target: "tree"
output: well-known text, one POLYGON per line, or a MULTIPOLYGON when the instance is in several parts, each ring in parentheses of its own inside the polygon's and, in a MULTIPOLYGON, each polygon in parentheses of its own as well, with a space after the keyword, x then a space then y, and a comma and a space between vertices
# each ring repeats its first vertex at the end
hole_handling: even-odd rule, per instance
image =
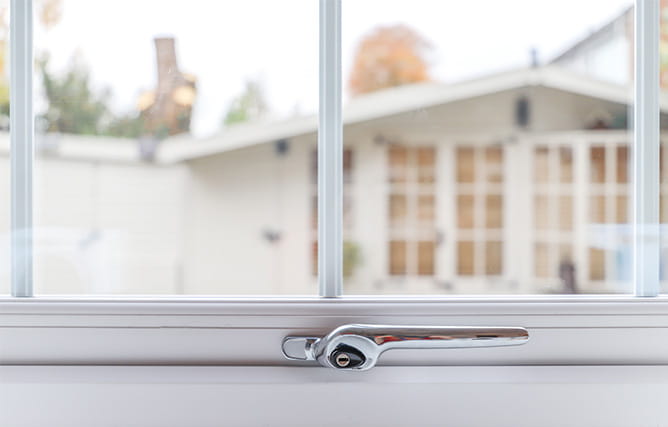
MULTIPOLYGON (((7 44, 9 33, 9 8, 7 4, 0 7, 0 117, 8 120, 9 112, 9 83, 6 78, 7 50, 7 44)), ((35 7, 40 22, 44 28, 49 29, 56 25, 60 21, 62 8, 62 0, 36 0, 35 7)))
POLYGON ((224 118, 224 124, 228 126, 252 120, 260 117, 268 112, 268 107, 266 102, 262 85, 256 81, 250 80, 246 82, 244 92, 233 100, 230 104, 224 118))
POLYGON ((62 76, 58 76, 50 72, 48 68, 48 57, 38 61, 38 70, 43 83, 44 94, 48 105, 46 110, 40 117, 46 124, 46 131, 53 132, 96 135, 102 133, 103 126, 105 120, 109 121, 111 115, 107 105, 110 93, 106 90, 99 94, 95 93, 91 86, 89 71, 81 61, 74 60, 62 76))
POLYGON ((141 133, 141 120, 138 114, 131 114, 116 116, 109 107, 110 91, 105 88, 99 91, 95 91, 92 86, 88 69, 81 60, 73 60, 63 75, 56 75, 49 70, 48 63, 48 57, 44 56, 36 65, 41 78, 47 103, 46 111, 38 117, 45 125, 45 131, 50 132, 128 137, 138 137, 141 133))
POLYGON ((354 96, 396 86, 430 80, 427 57, 433 46, 412 28, 402 24, 378 27, 361 40, 358 46, 348 84, 350 93, 354 96))
POLYGON ((46 111, 39 117, 46 122, 46 131, 53 132, 96 135, 100 133, 103 120, 110 114, 107 107, 108 91, 99 95, 94 92, 91 87, 89 72, 80 61, 73 61, 65 72, 63 76, 58 76, 50 72, 48 68, 49 59, 45 57, 38 62, 38 70, 43 84, 44 92, 48 106, 46 111))

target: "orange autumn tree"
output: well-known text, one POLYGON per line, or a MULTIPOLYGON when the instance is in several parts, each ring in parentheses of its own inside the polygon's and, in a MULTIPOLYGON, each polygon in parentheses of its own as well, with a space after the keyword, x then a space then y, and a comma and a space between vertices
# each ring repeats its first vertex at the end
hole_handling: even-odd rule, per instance
POLYGON ((402 24, 378 27, 362 39, 357 49, 348 83, 350 94, 354 96, 396 86, 430 80, 428 68, 427 54, 431 51, 432 45, 412 28, 402 24))

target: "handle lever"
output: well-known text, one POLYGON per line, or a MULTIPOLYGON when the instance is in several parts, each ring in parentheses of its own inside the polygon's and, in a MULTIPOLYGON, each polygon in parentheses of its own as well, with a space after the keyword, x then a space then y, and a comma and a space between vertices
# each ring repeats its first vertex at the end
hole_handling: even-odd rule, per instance
POLYGON ((510 346, 525 344, 529 338, 528 330, 520 327, 460 327, 408 326, 398 326, 352 324, 340 326, 324 337, 289 336, 284 339, 282 345, 283 354, 290 360, 311 360, 319 362, 322 366, 344 370, 367 370, 373 367, 382 353, 388 349, 403 348, 413 349, 422 348, 464 348, 510 346))

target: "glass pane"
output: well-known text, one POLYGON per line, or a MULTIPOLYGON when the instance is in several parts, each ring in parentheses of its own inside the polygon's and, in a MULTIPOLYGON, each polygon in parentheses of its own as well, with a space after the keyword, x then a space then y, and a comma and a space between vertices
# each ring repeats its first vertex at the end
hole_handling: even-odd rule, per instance
POLYGON ((499 229, 503 227, 503 200, 502 196, 496 195, 488 195, 486 198, 486 204, 485 208, 486 218, 486 227, 489 229, 499 229))
POLYGON ((548 245, 541 243, 536 243, 534 249, 534 259, 535 263, 534 270, 536 277, 543 278, 548 278, 552 275, 550 273, 551 269, 549 257, 549 249, 548 245))
POLYGON ((560 181, 563 183, 569 183, 573 181, 573 159, 572 148, 568 147, 559 147, 560 177, 560 181))
POLYGON ((616 196, 616 222, 620 224, 628 223, 629 219, 629 200, 627 195, 616 196))
POLYGON ((550 150, 546 147, 538 147, 535 149, 534 160, 534 178, 536 182, 541 183, 545 183, 549 182, 550 176, 550 161, 549 163, 550 155, 550 150))
POLYGON ((503 259, 502 242, 495 242, 491 241, 486 243, 485 264, 486 274, 491 276, 496 275, 501 275, 503 270, 502 265, 503 259))
POLYGON ((402 195, 390 195, 390 226, 404 226, 406 221, 407 213, 407 203, 406 196, 402 195))
POLYGON ((406 242, 402 241, 391 241, 389 247, 390 252, 389 259, 390 259, 389 272, 392 275, 403 275, 407 273, 406 246, 406 242))
POLYGON ((590 149, 591 163, 591 183, 605 183, 606 179, 606 152, 605 147, 594 147, 590 149))
POLYGON ((435 274, 434 267, 434 251, 435 247, 434 242, 425 241, 427 242, 418 242, 418 275, 425 276, 432 276, 435 274))
POLYGON ((606 223, 606 196, 594 196, 591 198, 590 213, 591 213, 590 218, 593 223, 606 223))
POLYGON ((400 147, 391 147, 389 150, 389 164, 390 182, 402 183, 407 180, 408 164, 407 149, 400 147))
POLYGON ((633 64, 632 0, 567 0, 467 1, 443 0, 343 0, 344 139, 355 154, 355 184, 344 186, 344 194, 356 195, 355 221, 348 238, 359 247, 359 263, 344 282, 344 294, 519 294, 630 293, 630 153, 629 105, 617 94, 630 93, 633 64))
MULTIPOLYGON (((317 192, 316 119, 318 100, 318 2, 255 0, 241 2, 126 0, 107 2, 80 0, 46 0, 35 2, 37 153, 35 184, 35 222, 37 227, 35 281, 37 294, 315 294, 317 290, 317 192)), ((346 184, 356 186, 354 155, 344 155, 346 184)))
POLYGON ((550 223, 551 211, 549 207, 549 197, 542 195, 536 195, 534 198, 534 227, 538 230, 542 230, 549 229, 551 224, 550 223))
POLYGON ((571 231, 573 227, 573 197, 569 195, 567 196, 559 196, 559 226, 560 230, 571 231))
POLYGON ((457 217, 458 219, 457 224, 458 228, 465 229, 470 229, 474 227, 474 197, 471 195, 461 195, 457 197, 457 210, 458 214, 457 217))
POLYGON ((457 183, 473 183, 475 179, 475 157, 474 159, 475 152, 473 148, 457 147, 456 153, 457 183))
POLYGON ((421 147, 416 150, 417 159, 418 181, 421 183, 433 183, 435 180, 435 151, 433 147, 421 147))
POLYGON ((485 154, 486 162, 485 169, 487 173, 487 177, 489 182, 494 183, 499 183, 503 182, 503 147, 489 147, 485 149, 485 154))
POLYGON ((617 147, 617 175, 617 183, 628 183, 629 179, 628 174, 630 157, 629 159, 629 147, 625 146, 617 147))
POLYGON ((590 280, 597 281, 604 280, 606 276, 605 271, 605 251, 598 249, 590 249, 590 280))
POLYGON ((431 224, 435 219, 435 200, 433 195, 422 195, 418 197, 418 218, 423 225, 427 224, 431 224))
POLYGON ((474 261, 475 263, 475 254, 474 243, 469 241, 461 241, 457 243, 457 274, 464 276, 472 276, 475 272, 474 261))

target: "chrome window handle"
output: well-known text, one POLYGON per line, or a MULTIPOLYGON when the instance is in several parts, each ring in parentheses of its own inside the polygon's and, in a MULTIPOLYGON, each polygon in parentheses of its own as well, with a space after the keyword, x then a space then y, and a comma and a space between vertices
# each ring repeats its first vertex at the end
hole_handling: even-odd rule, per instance
POLYGON ((290 360, 314 360, 326 367, 345 370, 366 370, 372 368, 384 351, 397 348, 415 349, 420 348, 463 348, 509 346, 525 344, 529 338, 528 330, 520 327, 470 327, 398 326, 354 324, 340 326, 324 337, 289 336, 284 339, 282 345, 283 354, 290 360))

